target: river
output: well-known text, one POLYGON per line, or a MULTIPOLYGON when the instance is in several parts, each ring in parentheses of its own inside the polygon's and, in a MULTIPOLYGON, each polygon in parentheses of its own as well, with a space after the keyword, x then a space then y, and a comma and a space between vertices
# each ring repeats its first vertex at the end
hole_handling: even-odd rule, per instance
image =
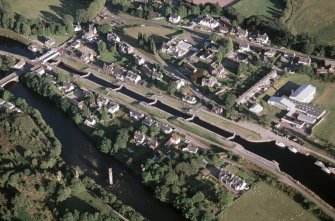
POLYGON ((142 185, 140 177, 136 175, 121 163, 111 157, 101 153, 89 138, 88 138, 73 124, 72 120, 56 108, 54 104, 50 101, 41 97, 19 83, 10 83, 5 88, 18 97, 23 98, 33 107, 40 111, 44 119, 53 130, 56 136, 60 141, 62 145, 62 149, 61 156, 67 164, 74 166, 78 166, 88 174, 94 178, 96 182, 105 187, 109 190, 125 203, 131 206, 147 218, 151 220, 164 221, 172 221, 185 220, 179 212, 169 205, 161 202, 153 197, 153 193, 148 189, 142 185), (108 179, 108 168, 113 168, 113 176, 115 184, 111 187, 107 187, 108 179))
POLYGON ((28 46, 27 46, 22 43, 16 41, 12 39, 3 37, 0 37, 0 50, 26 57, 32 60, 33 59, 35 59, 38 55, 38 53, 34 53, 28 50, 28 46))

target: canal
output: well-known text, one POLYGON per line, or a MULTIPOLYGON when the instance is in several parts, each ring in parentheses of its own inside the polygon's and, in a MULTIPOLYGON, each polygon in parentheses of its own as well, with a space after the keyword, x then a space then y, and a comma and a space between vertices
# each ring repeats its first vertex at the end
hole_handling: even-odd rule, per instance
POLYGON ((73 124, 72 120, 56 108, 54 104, 50 101, 41 97, 19 83, 10 83, 5 88, 18 97, 23 98, 33 107, 40 111, 47 124, 53 129, 56 136, 62 144, 62 149, 61 156, 67 164, 74 166, 78 166, 90 176, 98 183, 108 189, 126 204, 130 205, 148 219, 160 221, 185 220, 179 212, 169 205, 161 202, 153 197, 154 194, 148 189, 142 185, 140 177, 132 172, 121 163, 111 157, 101 153, 94 145, 92 141, 88 138, 73 124), (108 168, 113 168, 113 175, 115 184, 111 187, 107 187, 108 179, 108 168))
MULTIPOLYGON (((281 170, 289 175, 315 193, 326 202, 335 207, 335 175, 330 175, 322 171, 321 168, 314 164, 316 159, 310 156, 306 156, 300 153, 293 153, 286 148, 280 148, 275 145, 275 142, 270 142, 256 143, 250 142, 238 136, 237 136, 231 141, 241 144, 246 149, 268 160, 278 162, 281 170)), ((195 117, 191 122, 208 130, 225 137, 231 137, 233 134, 205 121, 195 117)), ((152 105, 170 114, 178 117, 182 117, 185 119, 191 117, 191 115, 186 114, 178 110, 159 101, 155 105, 152 105)), ((124 87, 118 92, 120 92, 134 99, 149 103, 154 101, 124 87)), ((89 79, 105 87, 115 88, 118 87, 102 79, 96 80, 97 76, 89 79)))

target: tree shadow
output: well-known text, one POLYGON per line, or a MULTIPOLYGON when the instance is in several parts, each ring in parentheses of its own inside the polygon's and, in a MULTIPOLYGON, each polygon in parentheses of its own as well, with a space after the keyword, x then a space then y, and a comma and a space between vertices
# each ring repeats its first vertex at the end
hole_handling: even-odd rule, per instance
POLYGON ((40 12, 41 14, 43 19, 48 22, 53 23, 61 23, 62 21, 62 19, 61 19, 56 15, 47 11, 42 11, 40 12))

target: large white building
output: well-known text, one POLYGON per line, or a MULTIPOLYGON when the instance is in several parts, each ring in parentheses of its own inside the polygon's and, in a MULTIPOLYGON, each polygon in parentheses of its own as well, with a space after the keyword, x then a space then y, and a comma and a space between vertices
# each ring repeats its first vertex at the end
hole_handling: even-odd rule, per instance
POLYGON ((311 102, 314 98, 316 93, 316 88, 313 86, 309 84, 303 84, 295 91, 293 93, 290 97, 292 99, 300 102, 307 103, 311 102))

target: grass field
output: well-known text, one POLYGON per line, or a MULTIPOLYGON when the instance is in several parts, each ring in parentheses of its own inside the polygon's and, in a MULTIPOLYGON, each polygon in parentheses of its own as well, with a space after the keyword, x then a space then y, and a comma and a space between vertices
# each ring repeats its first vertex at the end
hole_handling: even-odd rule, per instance
POLYGON ((198 116, 205 120, 207 120, 211 122, 215 122, 217 126, 219 126, 229 131, 235 132, 241 135, 246 138, 248 138, 254 140, 260 140, 261 138, 261 136, 257 133, 254 131, 249 130, 245 128, 241 127, 226 120, 225 119, 216 117, 212 115, 206 113, 206 112, 201 111, 197 113, 198 116))
POLYGON ((132 27, 126 28, 123 30, 125 35, 128 36, 137 41, 139 31, 140 32, 149 36, 153 37, 153 38, 158 46, 165 41, 169 40, 173 35, 173 34, 177 31, 170 28, 166 28, 161 26, 160 27, 146 26, 134 26, 136 27, 132 27))
POLYGON ((286 220, 303 221, 317 221, 318 219, 314 216, 305 210, 297 203, 286 194, 271 186, 265 183, 260 183, 255 185, 252 189, 248 191, 233 203, 233 205, 226 210, 221 219, 227 221, 247 221, 251 220, 264 221, 282 221, 286 220))
POLYGON ((42 0, 44 1, 38 0, 11 0, 12 7, 16 13, 21 14, 28 18, 36 18, 40 17, 46 20, 55 21, 60 21, 60 18, 67 14, 74 16, 77 9, 82 9, 87 7, 90 1, 86 0, 81 1, 75 0, 42 0))
POLYGON ((317 34, 323 42, 328 43, 335 44, 335 0, 317 0, 319 1, 311 0, 303 0, 303 4, 298 7, 292 14, 290 19, 287 24, 287 25, 291 32, 295 34, 305 32, 309 32, 317 34))
POLYGON ((254 15, 264 15, 270 17, 279 17, 281 13, 282 8, 281 1, 279 0, 241 0, 232 6, 240 13, 244 16, 247 17, 254 15))
MULTIPOLYGON (((327 113, 324 119, 317 125, 313 129, 312 133, 312 137, 320 138, 322 140, 327 140, 333 144, 335 144, 335 86, 333 83, 329 83, 311 79, 308 75, 294 74, 282 78, 275 84, 275 88, 279 89, 281 87, 287 82, 290 81, 300 85, 304 83, 309 83, 313 85, 317 88, 317 94, 315 98, 311 103, 318 105, 326 109, 327 113)), ((270 88, 264 95, 263 97, 267 95, 272 96, 275 91, 273 88, 270 88)), ((266 105, 266 103, 262 101, 262 105, 266 105)))

